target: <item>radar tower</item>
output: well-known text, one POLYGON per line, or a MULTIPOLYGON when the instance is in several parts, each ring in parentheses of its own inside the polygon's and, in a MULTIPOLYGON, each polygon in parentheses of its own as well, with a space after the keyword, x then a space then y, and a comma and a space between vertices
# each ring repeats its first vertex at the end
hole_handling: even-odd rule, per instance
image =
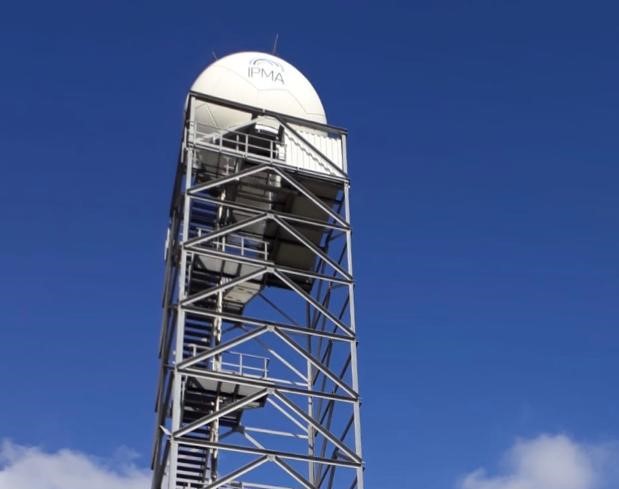
POLYGON ((363 489, 363 479, 349 196, 345 130, 327 124, 321 101, 310 83, 296 68, 274 55, 246 51, 215 60, 198 78, 187 97, 179 159, 173 190, 165 252, 162 327, 159 346, 160 368, 156 399, 156 421, 152 458, 152 489, 292 489, 363 489))

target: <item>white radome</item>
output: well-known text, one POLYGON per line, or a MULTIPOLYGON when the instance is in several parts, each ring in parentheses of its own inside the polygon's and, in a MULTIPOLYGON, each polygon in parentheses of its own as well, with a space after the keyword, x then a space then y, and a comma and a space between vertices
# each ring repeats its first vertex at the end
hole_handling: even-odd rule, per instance
MULTIPOLYGON (((259 108, 268 110, 323 124, 327 122, 324 109, 316 90, 301 72, 283 59, 266 53, 256 52, 238 52, 217 60, 206 68, 193 83, 191 91, 220 98, 259 108)), ((197 101, 195 115, 197 123, 220 129, 231 129, 249 121, 250 117, 247 113, 204 102, 197 101)))

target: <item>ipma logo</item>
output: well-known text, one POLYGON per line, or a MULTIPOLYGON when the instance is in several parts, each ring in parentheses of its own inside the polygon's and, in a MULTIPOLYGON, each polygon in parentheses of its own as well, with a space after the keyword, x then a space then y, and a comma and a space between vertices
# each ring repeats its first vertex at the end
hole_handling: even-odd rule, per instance
POLYGON ((255 58, 250 61, 248 68, 248 78, 260 78, 269 80, 275 83, 279 83, 284 84, 283 74, 284 70, 283 66, 276 62, 265 58, 255 58))

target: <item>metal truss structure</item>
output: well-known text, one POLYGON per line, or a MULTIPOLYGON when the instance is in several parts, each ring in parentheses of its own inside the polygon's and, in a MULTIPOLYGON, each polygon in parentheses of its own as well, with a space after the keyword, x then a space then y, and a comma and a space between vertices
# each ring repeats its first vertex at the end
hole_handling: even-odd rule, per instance
POLYGON ((178 168, 174 186, 166 248, 159 377, 156 400, 156 423, 152 459, 153 476, 152 489, 199 489, 232 488, 265 489, 307 488, 363 489, 363 470, 360 428, 349 196, 345 130, 294 118, 191 92, 187 102, 178 168), (195 114, 206 106, 243 112, 247 121, 232 130, 208 127, 195 114))

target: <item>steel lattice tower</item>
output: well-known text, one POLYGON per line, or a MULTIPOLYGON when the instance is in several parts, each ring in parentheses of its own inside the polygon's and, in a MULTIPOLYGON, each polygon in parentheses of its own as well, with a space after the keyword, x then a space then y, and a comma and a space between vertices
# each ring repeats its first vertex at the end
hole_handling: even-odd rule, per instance
POLYGON ((187 101, 178 167, 174 185, 166 250, 159 376, 156 400, 156 424, 152 460, 153 476, 152 489, 277 488, 363 488, 353 276, 345 130, 190 91, 187 101), (206 105, 245 114, 245 122, 232 129, 207 127, 196 116, 196 109, 206 105))

